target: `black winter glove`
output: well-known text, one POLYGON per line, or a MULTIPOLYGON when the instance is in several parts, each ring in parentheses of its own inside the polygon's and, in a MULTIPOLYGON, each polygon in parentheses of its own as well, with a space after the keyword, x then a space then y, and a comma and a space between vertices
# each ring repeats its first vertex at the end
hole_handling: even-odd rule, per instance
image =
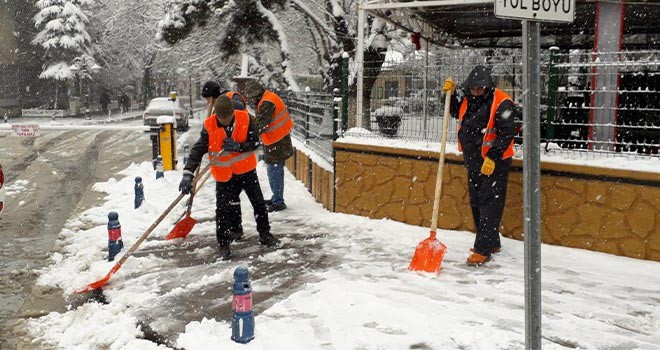
POLYGON ((179 191, 183 193, 185 195, 190 194, 192 190, 192 185, 194 177, 194 175, 190 173, 184 173, 184 174, 181 181, 179 185, 179 191))
POLYGON ((224 139, 223 146, 223 150, 225 151, 236 152, 240 152, 241 146, 242 145, 231 138, 228 137, 224 139))

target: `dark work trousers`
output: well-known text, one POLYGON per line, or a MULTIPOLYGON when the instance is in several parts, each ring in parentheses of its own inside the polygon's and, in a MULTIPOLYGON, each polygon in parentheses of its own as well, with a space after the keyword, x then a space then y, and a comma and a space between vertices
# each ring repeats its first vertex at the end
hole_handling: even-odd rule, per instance
POLYGON ((474 251, 485 256, 490 256, 492 248, 501 247, 499 232, 499 228, 505 204, 509 169, 509 164, 498 164, 495 169, 494 173, 490 176, 483 175, 478 171, 468 171, 468 187, 470 202, 476 230, 476 234, 474 246, 474 251))
POLYGON ((238 228, 242 231, 239 196, 241 191, 245 191, 249 199, 254 210, 255 219, 260 236, 264 234, 270 233, 270 228, 266 206, 255 169, 250 172, 238 175, 234 174, 230 180, 226 182, 216 182, 216 234, 219 244, 228 243, 230 240, 229 232, 238 228))

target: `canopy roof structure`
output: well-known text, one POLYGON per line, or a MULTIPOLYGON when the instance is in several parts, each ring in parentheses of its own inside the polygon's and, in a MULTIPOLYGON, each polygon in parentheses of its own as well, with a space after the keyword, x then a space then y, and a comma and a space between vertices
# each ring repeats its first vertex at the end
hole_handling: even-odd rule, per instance
MULTIPOLYGON (((426 0, 392 2, 387 0, 372 0, 363 2, 364 10, 373 16, 378 17, 404 30, 421 33, 422 37, 437 45, 448 46, 464 46, 488 48, 507 47, 521 47, 522 28, 521 21, 499 18, 494 15, 494 0, 426 0)), ((573 23, 561 23, 545 22, 541 23, 541 47, 547 47, 556 45, 565 48, 593 48, 593 41, 598 0, 576 0, 575 19, 573 23)), ((625 2, 623 49, 660 47, 660 0, 599 0, 609 2, 625 2)))

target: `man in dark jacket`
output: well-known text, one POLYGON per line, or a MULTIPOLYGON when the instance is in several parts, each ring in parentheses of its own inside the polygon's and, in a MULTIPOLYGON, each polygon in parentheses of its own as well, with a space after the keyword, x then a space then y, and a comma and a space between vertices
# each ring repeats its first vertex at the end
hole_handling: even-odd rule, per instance
POLYGON ((220 247, 220 255, 222 259, 228 259, 231 254, 229 246, 231 241, 242 234, 242 226, 240 212, 240 202, 235 204, 235 199, 239 197, 241 191, 245 191, 253 207, 261 244, 271 247, 276 246, 281 242, 270 233, 270 227, 265 203, 256 172, 256 157, 254 153, 259 143, 259 135, 255 125, 245 111, 234 111, 232 100, 228 97, 223 95, 216 99, 214 108, 215 113, 205 120, 199 139, 192 148, 187 162, 184 168, 183 176, 179 188, 184 194, 191 193, 195 168, 199 166, 204 154, 209 153, 209 157, 212 162, 211 171, 216 181, 216 234, 220 247), (243 113, 241 118, 236 117, 236 113, 243 113))
MULTIPOLYGON (((471 255, 467 259, 467 265, 478 266, 489 261, 492 253, 501 251, 499 228, 505 204, 508 176, 513 154, 514 120, 515 108, 511 98, 501 90, 494 87, 489 70, 482 66, 476 66, 463 84, 461 96, 453 95, 450 107, 451 116, 459 119, 458 130, 459 147, 463 152, 464 164, 468 172, 468 188, 471 208, 477 233, 471 255)), ((445 81, 442 91, 455 91, 455 83, 450 78, 445 81)))
POLYGON ((100 103, 102 107, 103 114, 106 115, 108 114, 108 106, 110 102, 110 97, 107 91, 104 90, 101 94, 100 97, 100 103))
POLYGON ((249 104, 253 107, 256 114, 255 121, 264 145, 264 161, 267 166, 267 173, 272 194, 272 198, 266 201, 269 212, 280 211, 287 208, 284 199, 284 173, 285 161, 293 155, 294 151, 290 134, 293 122, 282 99, 271 91, 265 89, 257 78, 248 78, 239 85, 239 90, 247 99, 249 104))

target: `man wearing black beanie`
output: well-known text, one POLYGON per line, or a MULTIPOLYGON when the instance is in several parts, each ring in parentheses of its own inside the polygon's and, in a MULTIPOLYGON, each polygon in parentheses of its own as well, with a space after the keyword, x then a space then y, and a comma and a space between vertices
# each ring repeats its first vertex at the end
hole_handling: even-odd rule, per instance
POLYGON ((217 82, 213 81, 208 81, 203 84, 202 90, 202 94, 201 92, 202 97, 206 99, 208 103, 208 107, 207 118, 212 115, 216 99, 221 95, 221 90, 220 86, 217 82))

